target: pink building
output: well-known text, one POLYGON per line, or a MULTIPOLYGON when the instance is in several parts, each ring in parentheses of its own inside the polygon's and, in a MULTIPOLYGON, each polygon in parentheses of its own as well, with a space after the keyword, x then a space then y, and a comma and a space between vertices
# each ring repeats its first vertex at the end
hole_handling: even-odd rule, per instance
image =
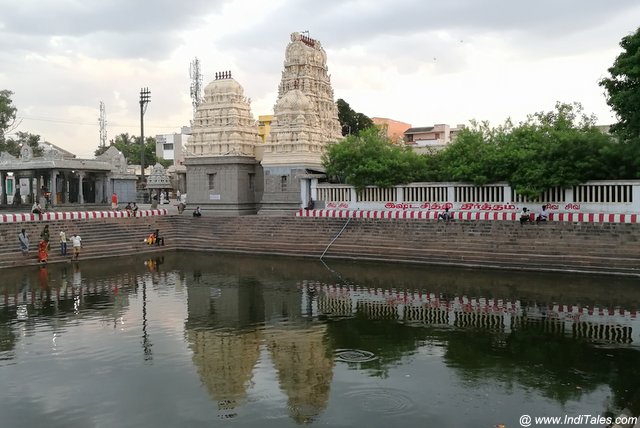
POLYGON ((407 130, 411 128, 411 124, 407 123, 386 118, 373 117, 372 120, 375 125, 384 132, 387 137, 394 143, 396 144, 400 143, 404 141, 404 135, 407 130))

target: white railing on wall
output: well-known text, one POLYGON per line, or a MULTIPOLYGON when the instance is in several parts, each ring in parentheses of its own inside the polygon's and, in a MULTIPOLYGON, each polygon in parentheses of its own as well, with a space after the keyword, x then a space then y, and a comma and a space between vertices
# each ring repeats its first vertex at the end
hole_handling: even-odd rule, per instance
POLYGON ((396 198, 397 188, 382 188, 371 186, 369 186, 357 192, 357 201, 368 202, 382 202, 392 200, 396 198))
POLYGON ((517 211, 528 205, 533 210, 547 204, 551 212, 589 212, 640 213, 640 180, 621 180, 619 181, 591 181, 568 188, 555 187, 547 190, 534 199, 519 194, 506 183, 497 183, 481 186, 464 183, 413 183, 387 188, 369 186, 358 191, 353 186, 324 183, 313 183, 313 191, 317 196, 317 206, 330 209, 407 210, 440 210, 446 208, 465 211, 517 211))
POLYGON ((633 185, 629 184, 615 184, 617 183, 607 184, 588 184, 573 186, 574 200, 576 202, 616 203, 630 203, 633 199, 633 185))
POLYGON ((530 198, 526 196, 518 194, 513 188, 512 193, 512 199, 514 202, 531 203, 535 202, 536 203, 543 201, 550 202, 562 202, 566 201, 566 189, 558 187, 554 187, 543 192, 536 198, 530 198))
POLYGON ((455 197, 455 201, 460 202, 486 202, 499 203, 504 201, 504 186, 498 185, 475 186, 469 185, 454 185, 455 197))
POLYGON ((421 183, 416 183, 399 187, 398 189, 403 192, 404 197, 403 200, 409 202, 421 202, 425 201, 444 202, 448 202, 448 187, 445 185, 437 185, 439 184, 432 185, 421 183))

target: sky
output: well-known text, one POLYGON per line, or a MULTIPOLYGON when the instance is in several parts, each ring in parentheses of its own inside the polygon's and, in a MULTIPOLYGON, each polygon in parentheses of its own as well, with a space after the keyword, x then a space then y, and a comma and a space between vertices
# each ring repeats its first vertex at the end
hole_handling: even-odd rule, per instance
POLYGON ((144 118, 145 136, 177 132, 192 119, 190 64, 198 57, 205 87, 218 71, 230 70, 250 98, 253 116, 272 114, 283 67, 285 50, 292 32, 309 31, 310 36, 320 41, 325 50, 335 99, 342 98, 355 110, 371 117, 385 117, 419 126, 468 124, 470 120, 486 120, 496 127, 509 118, 517 122, 536 112, 552 110, 557 101, 582 103, 585 113, 597 115, 599 125, 616 122, 599 82, 621 51, 619 44, 622 37, 635 32, 640 24, 640 3, 635 0, 540 0, 533 2, 506 0, 283 0, 260 1, 246 0, 157 0, 153 1, 131 0, 0 0, 0 88, 12 91, 20 122, 17 131, 30 132, 83 158, 91 158, 99 143, 99 102, 105 102, 108 141, 121 133, 140 135, 140 89, 147 86, 152 94, 144 118))

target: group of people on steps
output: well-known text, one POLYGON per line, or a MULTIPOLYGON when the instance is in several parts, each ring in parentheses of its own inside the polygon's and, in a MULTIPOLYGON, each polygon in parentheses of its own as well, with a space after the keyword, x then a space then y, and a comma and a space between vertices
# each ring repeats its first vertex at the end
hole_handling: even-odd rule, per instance
MULTIPOLYGON (((41 233, 37 248, 38 256, 38 261, 42 264, 46 264, 48 261, 50 246, 50 233, 49 226, 47 223, 44 227, 41 233)), ((24 227, 18 235, 18 237, 21 253, 26 257, 30 254, 30 244, 29 235, 24 227)), ((75 232, 70 239, 73 250, 73 259, 78 260, 82 246, 82 238, 75 232)), ((65 230, 60 230, 59 234, 60 254, 64 258, 67 254, 68 239, 65 230)))

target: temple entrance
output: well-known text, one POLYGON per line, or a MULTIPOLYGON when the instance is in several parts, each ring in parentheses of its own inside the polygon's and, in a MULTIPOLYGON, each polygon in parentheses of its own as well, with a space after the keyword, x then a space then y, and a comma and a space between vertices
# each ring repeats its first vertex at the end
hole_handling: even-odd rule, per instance
POLYGON ((96 198, 95 197, 95 182, 92 180, 83 180, 83 191, 82 189, 84 201, 86 203, 95 203, 96 198))
POLYGON ((68 181, 69 190, 68 192, 69 202, 72 203, 78 203, 79 201, 79 180, 77 177, 71 176, 68 181))

